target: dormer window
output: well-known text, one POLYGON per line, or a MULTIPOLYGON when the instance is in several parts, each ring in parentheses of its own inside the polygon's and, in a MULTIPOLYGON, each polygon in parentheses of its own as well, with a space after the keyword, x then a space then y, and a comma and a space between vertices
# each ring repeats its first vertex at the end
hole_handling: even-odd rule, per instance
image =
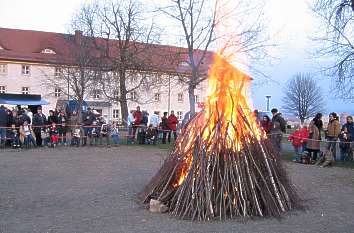
POLYGON ((184 61, 180 63, 180 66, 185 67, 189 67, 189 66, 188 62, 184 61))
POLYGON ((53 49, 47 48, 46 48, 42 50, 41 53, 52 54, 56 54, 56 53, 53 49))

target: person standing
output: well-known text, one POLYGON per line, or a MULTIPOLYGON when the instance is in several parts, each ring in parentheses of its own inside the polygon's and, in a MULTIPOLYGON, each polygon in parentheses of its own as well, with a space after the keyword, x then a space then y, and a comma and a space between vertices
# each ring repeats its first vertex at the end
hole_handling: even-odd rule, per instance
POLYGON ((321 113, 317 113, 316 115, 310 123, 308 129, 309 136, 307 142, 306 149, 309 153, 313 161, 317 160, 317 156, 320 150, 321 132, 323 128, 322 115, 321 113))
POLYGON ((153 143, 155 145, 157 141, 158 135, 158 127, 160 123, 160 118, 157 111, 153 111, 155 112, 151 115, 150 119, 150 123, 154 132, 154 136, 153 143))
POLYGON ((62 144, 67 145, 67 121, 68 121, 64 111, 62 109, 62 112, 61 110, 57 119, 58 121, 58 126, 57 124, 59 136, 59 143, 62 144))
POLYGON ((352 152, 353 148, 354 136, 354 128, 353 117, 351 116, 347 116, 346 121, 346 122, 343 126, 341 131, 342 131, 343 134, 347 134, 347 139, 350 143, 349 142, 348 155, 346 155, 350 158, 352 158, 353 157, 352 152))
POLYGON ((175 142, 177 138, 177 134, 176 130, 177 130, 178 119, 175 115, 173 110, 172 109, 170 116, 168 118, 168 127, 170 131, 169 130, 168 139, 169 144, 171 141, 171 135, 173 132, 175 142))
POLYGON ((139 128, 142 121, 142 113, 140 109, 140 106, 137 106, 136 111, 134 111, 133 115, 134 119, 133 128, 133 133, 132 138, 134 141, 136 133, 138 126, 139 128))
POLYGON ((91 136, 91 131, 92 133, 93 125, 92 127, 94 120, 95 122, 95 116, 90 107, 87 110, 87 112, 83 113, 82 119, 83 125, 84 136, 83 139, 83 146, 86 146, 87 142, 87 138, 91 136))
POLYGON ((40 107, 37 108, 37 112, 33 117, 33 122, 32 122, 34 134, 35 134, 36 142, 37 146, 40 147, 42 146, 42 141, 41 132, 45 130, 46 126, 46 117, 42 112, 42 108, 40 107))
POLYGON ((163 117, 161 119, 161 128, 163 132, 163 136, 162 141, 163 144, 166 144, 166 140, 167 134, 169 131, 168 120, 167 116, 168 112, 164 112, 163 115, 163 117))
POLYGON ((264 115, 262 120, 260 121, 260 125, 263 130, 265 131, 267 135, 271 133, 270 132, 272 129, 272 123, 269 117, 270 116, 264 115))
POLYGON ((128 144, 133 142, 134 139, 133 134, 134 130, 133 132, 134 122, 134 110, 131 110, 128 115, 127 120, 128 133, 127 138, 127 142, 128 144))
POLYGON ((5 147, 6 137, 6 129, 8 122, 8 117, 7 112, 4 106, 2 104, 0 107, 0 145, 1 147, 5 147))
POLYGON ((333 113, 329 114, 329 121, 328 126, 326 132, 326 138, 328 142, 327 145, 327 149, 331 151, 333 156, 334 162, 336 159, 336 148, 337 142, 341 129, 338 117, 336 113, 332 112, 333 113))
POLYGON ((283 133, 286 133, 286 123, 281 113, 280 114, 276 108, 274 108, 271 110, 272 116, 273 114, 272 121, 272 128, 270 134, 271 132, 271 139, 275 147, 278 151, 280 154, 281 150, 281 145, 282 141, 283 133))

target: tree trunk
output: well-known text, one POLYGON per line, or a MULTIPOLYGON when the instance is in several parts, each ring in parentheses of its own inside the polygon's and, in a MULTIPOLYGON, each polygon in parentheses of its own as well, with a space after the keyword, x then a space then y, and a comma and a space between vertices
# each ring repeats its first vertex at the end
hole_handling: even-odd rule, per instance
POLYGON ((195 113, 195 99, 194 90, 195 90, 194 86, 190 85, 189 84, 188 90, 189 98, 190 110, 190 114, 192 117, 195 113))
POLYGON ((119 72, 120 84, 120 104, 122 116, 122 122, 123 122, 127 121, 128 113, 127 96, 126 82, 125 81, 126 79, 126 75, 124 70, 120 70, 119 72))

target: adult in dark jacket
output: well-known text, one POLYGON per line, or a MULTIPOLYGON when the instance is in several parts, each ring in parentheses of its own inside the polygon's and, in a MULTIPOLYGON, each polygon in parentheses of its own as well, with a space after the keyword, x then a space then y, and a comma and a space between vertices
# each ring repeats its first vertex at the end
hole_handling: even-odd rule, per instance
POLYGON ((6 110, 4 106, 2 106, 4 105, 0 106, 0 144, 2 147, 5 146, 6 136, 6 129, 8 122, 8 115, 6 110))
POLYGON ((174 111, 171 111, 171 113, 169 117, 168 118, 168 125, 170 132, 169 130, 168 139, 169 144, 171 141, 171 135, 173 132, 174 138, 175 141, 177 138, 177 134, 176 130, 177 130, 178 118, 175 116, 174 111))
POLYGON ((281 113, 277 112, 279 111, 275 108, 271 110, 272 116, 273 114, 272 121, 272 128, 270 134, 271 132, 271 139, 275 147, 278 151, 280 154, 281 150, 281 145, 283 133, 286 133, 286 123, 284 119, 281 114, 281 113))
POLYGON ((163 115, 163 117, 161 119, 161 126, 163 133, 162 143, 165 144, 166 144, 166 138, 169 131, 168 120, 167 116, 168 112, 164 112, 163 115))
POLYGON ((68 120, 66 116, 64 111, 60 111, 60 112, 57 119, 58 121, 58 125, 57 125, 59 136, 59 143, 63 143, 65 146, 67 142, 67 128, 68 120))
POLYGON ((50 125, 51 127, 52 123, 58 124, 58 115, 52 110, 50 110, 49 112, 48 121, 47 123, 49 127, 50 125))
POLYGON ((354 127, 353 118, 352 116, 348 116, 346 119, 347 121, 343 126, 341 132, 342 130, 342 134, 347 134, 348 140, 350 143, 350 144, 346 146, 349 146, 348 151, 348 157, 353 157, 352 152, 354 140, 354 127))
POLYGON ((96 118, 94 114, 91 109, 92 108, 87 108, 88 111, 83 113, 82 118, 84 134, 83 143, 84 147, 87 143, 87 139, 91 134, 93 127, 92 125, 96 118))
POLYGON ((37 146, 42 146, 42 143, 41 132, 45 129, 46 125, 46 116, 42 113, 42 109, 40 107, 37 109, 37 113, 33 116, 33 122, 32 122, 34 134, 35 134, 36 142, 37 146))

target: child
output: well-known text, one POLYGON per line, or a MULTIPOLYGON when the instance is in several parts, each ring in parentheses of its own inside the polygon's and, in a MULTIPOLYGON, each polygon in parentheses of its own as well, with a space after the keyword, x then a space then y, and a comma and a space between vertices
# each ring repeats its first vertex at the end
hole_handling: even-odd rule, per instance
POLYGON ((291 141, 295 152, 295 156, 293 160, 295 162, 299 162, 301 158, 302 148, 303 144, 303 140, 302 135, 300 130, 296 130, 288 137, 288 141, 291 141))
POLYGON ((20 148, 19 135, 18 129, 16 129, 15 124, 12 124, 11 127, 11 133, 12 143, 11 143, 13 148, 20 148))
POLYGON ((120 143, 119 134, 119 130, 117 124, 117 122, 113 122, 113 123, 112 127, 110 131, 111 131, 111 136, 114 144, 117 145, 120 143))
POLYGON ((71 145, 74 145, 72 146, 76 145, 78 148, 80 145, 81 130, 80 128, 76 123, 75 127, 72 132, 72 138, 71 145))
POLYGON ((106 138, 106 142, 107 146, 110 144, 109 141, 109 132, 108 125, 104 123, 101 125, 100 134, 100 145, 102 145, 102 142, 103 138, 106 138))
POLYGON ((49 132, 51 145, 52 147, 56 147, 56 144, 57 146, 59 136, 57 135, 59 134, 58 131, 57 126, 56 128, 56 123, 54 122, 52 122, 51 125, 49 132))
POLYGON ((89 134, 90 140, 90 145, 92 146, 94 144, 96 145, 98 143, 98 139, 100 134, 99 133, 99 127, 97 125, 97 121, 93 121, 93 125, 92 123, 93 127, 91 133, 89 134))
POLYGON ((36 142, 33 136, 32 135, 33 132, 31 126, 27 124, 29 123, 26 121, 24 121, 23 126, 22 125, 20 129, 20 133, 24 138, 24 143, 27 148, 29 148, 31 143, 32 143, 35 148, 36 146, 36 142))
POLYGON ((146 135, 146 140, 147 144, 155 144, 156 136, 156 129, 152 126, 154 125, 150 124, 147 130, 146 135))
POLYGON ((42 128, 41 131, 41 137, 43 146, 47 146, 46 147, 49 145, 50 147, 50 142, 49 129, 47 128, 42 128))

